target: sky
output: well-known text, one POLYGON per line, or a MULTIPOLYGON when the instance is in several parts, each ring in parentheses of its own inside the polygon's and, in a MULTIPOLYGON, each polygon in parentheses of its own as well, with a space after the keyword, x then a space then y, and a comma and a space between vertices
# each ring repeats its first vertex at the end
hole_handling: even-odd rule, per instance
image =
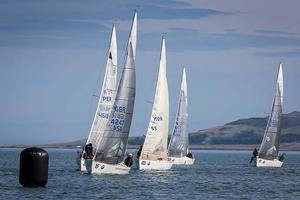
POLYGON ((179 93, 182 68, 186 67, 188 89, 189 117, 189 132, 220 125, 240 118, 257 117, 264 117, 270 112, 275 90, 275 80, 279 62, 283 62, 284 84, 284 104, 283 111, 287 113, 300 109, 300 95, 299 91, 300 81, 300 39, 299 12, 300 2, 296 0, 256 0, 248 1, 226 0, 222 1, 216 0, 112 0, 108 1, 54 0, 0 0, 0 144, 40 144, 72 141, 87 138, 97 105, 98 98, 93 95, 99 95, 105 70, 106 55, 113 23, 117 28, 119 71, 123 67, 126 45, 134 9, 138 10, 138 32, 136 62, 137 88, 134 112, 130 135, 142 135, 146 133, 150 117, 155 90, 158 70, 160 45, 162 34, 166 37, 167 68, 170 102, 170 133, 173 126, 179 93))

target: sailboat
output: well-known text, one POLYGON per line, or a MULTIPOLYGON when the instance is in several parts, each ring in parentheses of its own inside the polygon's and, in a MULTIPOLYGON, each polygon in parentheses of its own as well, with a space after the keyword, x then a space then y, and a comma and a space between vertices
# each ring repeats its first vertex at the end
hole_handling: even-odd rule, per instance
POLYGON ((120 80, 111 112, 108 117, 108 121, 105 128, 101 133, 101 138, 96 148, 96 152, 93 159, 85 159, 86 168, 89 174, 129 174, 130 166, 125 165, 124 160, 130 127, 131 125, 133 111, 134 105, 136 88, 135 65, 135 57, 137 25, 137 12, 135 11, 128 43, 124 66, 120 80))
POLYGON ((192 155, 189 151, 189 146, 188 131, 187 126, 188 116, 187 87, 186 76, 185 67, 183 70, 182 77, 179 101, 174 127, 171 137, 168 149, 169 154, 171 161, 173 164, 184 165, 191 165, 193 164, 195 160, 192 155))
POLYGON ((157 83, 155 96, 150 120, 145 140, 141 152, 138 165, 140 170, 167 170, 171 168, 172 164, 167 154, 167 141, 168 135, 169 113, 169 101, 168 88, 166 74, 166 62, 165 41, 164 37, 162 40, 160 58, 160 63, 157 83))
POLYGON ((270 114, 264 135, 258 154, 256 161, 256 167, 282 167, 283 161, 278 158, 279 146, 279 139, 281 131, 282 110, 283 98, 283 78, 282 65, 280 62, 276 83, 275 91, 275 96, 273 101, 272 110, 271 114, 270 114))
MULTIPOLYGON (((116 90, 117 68, 117 50, 116 29, 113 24, 112 30, 110 44, 108 49, 106 69, 103 83, 100 95, 96 112, 94 118, 86 144, 90 144, 94 147, 98 146, 101 136, 102 131, 104 130, 108 121, 108 118, 112 108, 115 97, 116 90)), ((88 157, 87 152, 84 150, 82 154, 80 154, 78 158, 79 162, 79 167, 81 171, 86 171, 85 162, 85 158, 88 157)), ((93 150, 92 154, 94 154, 96 150, 93 150)))

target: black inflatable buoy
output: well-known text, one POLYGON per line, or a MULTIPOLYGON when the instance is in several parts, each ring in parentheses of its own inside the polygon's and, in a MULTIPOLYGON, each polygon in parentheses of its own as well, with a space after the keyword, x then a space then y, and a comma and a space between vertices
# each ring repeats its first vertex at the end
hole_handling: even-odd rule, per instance
POLYGON ((20 184, 25 187, 36 187, 40 186, 44 187, 47 183, 48 179, 48 165, 49 157, 47 152, 40 148, 33 147, 25 149, 21 152, 20 159, 19 180, 20 184))

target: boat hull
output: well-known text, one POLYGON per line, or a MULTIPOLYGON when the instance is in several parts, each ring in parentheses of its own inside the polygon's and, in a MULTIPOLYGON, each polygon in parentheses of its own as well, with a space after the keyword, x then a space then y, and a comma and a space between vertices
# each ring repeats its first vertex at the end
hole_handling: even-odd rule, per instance
POLYGON ((263 159, 261 158, 257 158, 256 163, 256 167, 281 167, 283 164, 284 163, 278 160, 279 159, 269 160, 263 159))
POLYGON ((77 150, 77 154, 76 161, 79 171, 81 168, 81 156, 82 150, 77 150))
POLYGON ((140 158, 139 163, 139 169, 142 170, 167 170, 171 169, 172 165, 172 162, 167 160, 155 160, 157 161, 149 160, 141 160, 140 158))
POLYGON ((78 169, 81 171, 86 172, 85 162, 85 158, 84 160, 81 156, 80 158, 81 154, 78 153, 78 155, 76 159, 77 165, 78 165, 78 169))
POLYGON ((186 157, 170 157, 171 161, 173 165, 193 165, 195 161, 195 158, 191 158, 184 156, 186 157))
POLYGON ((80 171, 86 172, 87 170, 85 164, 85 159, 81 158, 80 161, 80 171))
POLYGON ((115 165, 103 163, 90 159, 86 159, 85 162, 86 169, 89 174, 94 174, 98 175, 105 174, 129 174, 130 168, 131 167, 127 167, 124 163, 120 163, 115 165))

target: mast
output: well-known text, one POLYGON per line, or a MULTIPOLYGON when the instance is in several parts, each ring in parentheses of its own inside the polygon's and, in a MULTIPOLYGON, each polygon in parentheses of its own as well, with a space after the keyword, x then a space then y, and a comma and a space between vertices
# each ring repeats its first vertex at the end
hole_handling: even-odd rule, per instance
POLYGON ((159 70, 157 82, 156 91, 153 105, 152 112, 148 128, 141 155, 143 159, 157 160, 158 158, 167 159, 167 139, 168 135, 169 115, 169 102, 168 87, 166 75, 166 57, 165 44, 165 40, 163 37, 162 39, 159 70))
POLYGON ((277 158, 279 149, 279 139, 281 132, 282 111, 283 95, 283 81, 282 64, 280 63, 276 82, 275 95, 273 102, 271 115, 270 115, 262 142, 259 151, 258 155, 260 159, 261 158, 271 160, 277 158))

